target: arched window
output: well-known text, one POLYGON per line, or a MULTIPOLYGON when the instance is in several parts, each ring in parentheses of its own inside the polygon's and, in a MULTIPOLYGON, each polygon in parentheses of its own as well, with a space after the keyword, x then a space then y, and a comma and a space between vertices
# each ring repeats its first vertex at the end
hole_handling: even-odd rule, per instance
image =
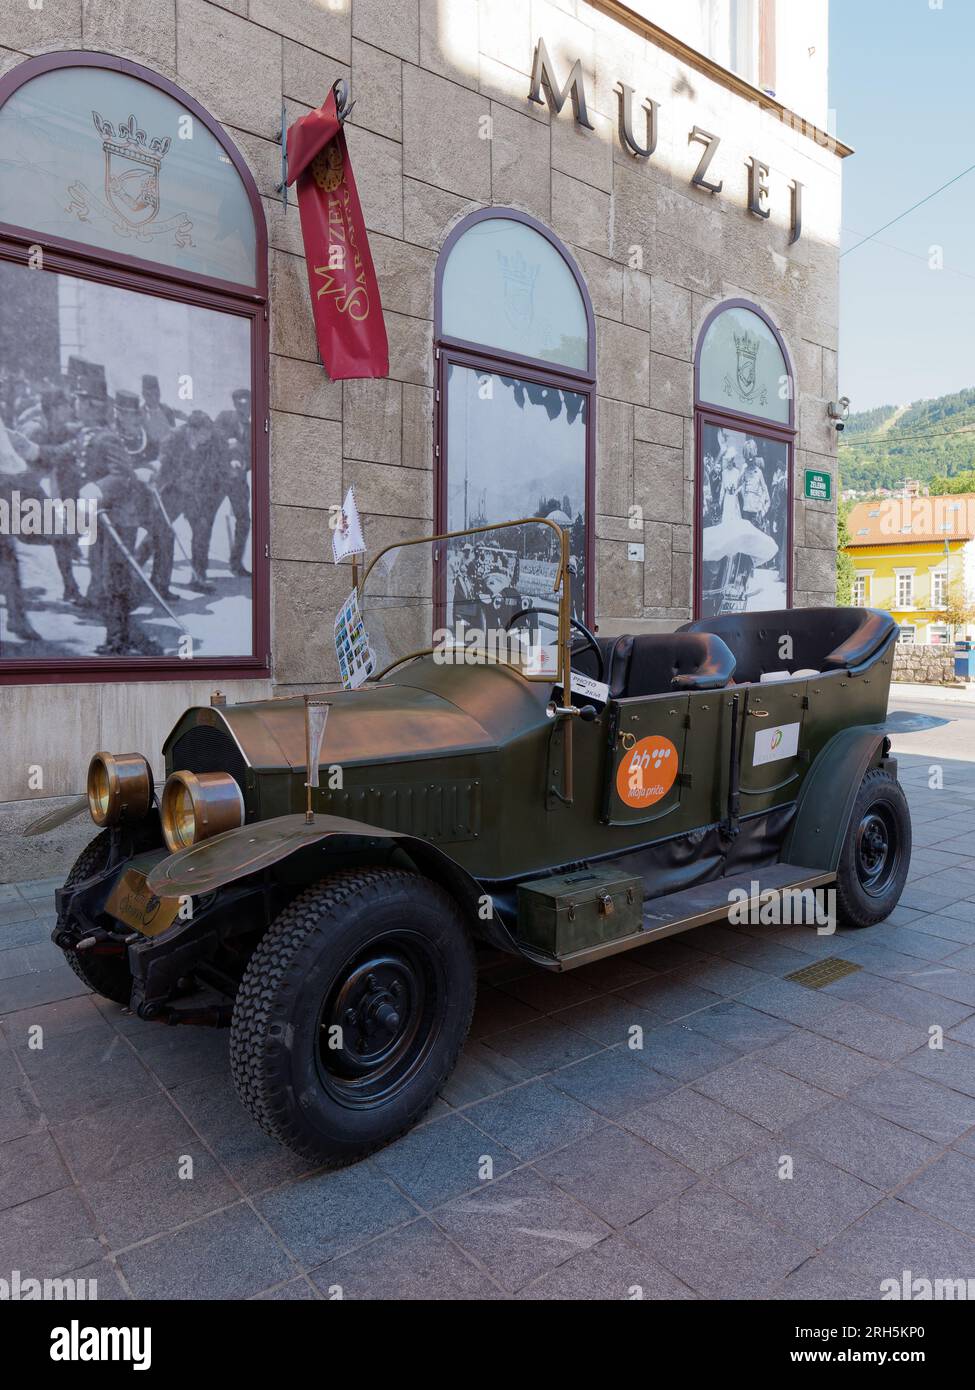
MULTIPOLYGON (((508 209, 490 208, 470 214, 449 235, 438 262, 435 304, 437 347, 437 530, 456 530, 537 515, 548 516, 569 530, 573 615, 591 622, 592 608, 593 416, 595 373, 594 319, 585 284, 571 256, 550 232, 527 215, 508 209)), ((505 533, 498 533, 496 554, 490 532, 479 541, 484 553, 470 558, 469 569, 477 574, 486 567, 506 576, 505 593, 525 606, 551 603, 554 562, 550 529, 524 530, 518 556, 504 553, 505 533)), ((446 622, 456 623, 448 602, 446 622)))
POLYGON ((695 402, 697 505, 695 557, 695 615, 708 617, 727 612, 777 610, 792 604, 794 392, 792 371, 785 345, 776 327, 758 307, 741 299, 719 304, 707 317, 699 336, 695 364, 695 402))
POLYGON ((155 678, 261 674, 267 670, 267 239, 260 197, 242 158, 213 119, 176 86, 133 63, 101 54, 57 53, 26 61, 0 80, 0 523, 0 657, 0 679, 87 680, 141 674, 155 678))

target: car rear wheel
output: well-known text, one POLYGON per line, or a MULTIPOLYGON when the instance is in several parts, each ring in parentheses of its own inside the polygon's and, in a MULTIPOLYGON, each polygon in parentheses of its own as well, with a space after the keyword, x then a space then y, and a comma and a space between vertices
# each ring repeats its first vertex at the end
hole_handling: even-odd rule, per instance
MULTIPOLYGON (((72 970, 94 992, 122 1005, 128 1005, 131 997, 132 979, 125 952, 98 953, 94 950, 78 952, 69 947, 64 949, 66 959, 72 970)), ((105 830, 95 837, 83 851, 72 867, 65 882, 66 888, 101 871, 108 862, 111 843, 111 831, 105 830)), ((76 925, 70 916, 59 916, 54 935, 63 930, 76 931, 76 925)))
POLYGON ((252 955, 238 991, 231 1026, 230 1056, 233 1079, 240 1100, 268 1134, 314 1162, 336 1166, 356 1160, 395 1138, 422 1117, 455 1064, 469 1027, 475 996, 474 948, 458 906, 446 892, 428 879, 400 870, 377 868, 341 872, 306 890, 276 919, 252 955))
POLYGON ((897 904, 904 888, 911 859, 912 836, 910 815, 905 795, 897 779, 884 768, 874 768, 866 774, 855 802, 837 874, 837 904, 839 925, 857 928, 871 926, 885 919, 897 904))

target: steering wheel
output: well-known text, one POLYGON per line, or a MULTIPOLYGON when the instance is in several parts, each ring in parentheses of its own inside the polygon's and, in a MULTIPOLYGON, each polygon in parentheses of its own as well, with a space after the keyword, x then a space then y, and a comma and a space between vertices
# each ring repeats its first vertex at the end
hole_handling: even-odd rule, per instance
MULTIPOLYGON (((574 647, 570 645, 570 658, 578 656, 591 649, 596 659, 597 667, 597 680, 603 684, 605 673, 605 659, 596 637, 586 625, 574 617, 569 616, 569 625, 578 632, 584 640, 581 645, 574 647)), ((506 631, 510 631, 517 623, 534 614, 546 614, 558 617, 553 610, 530 607, 514 613, 506 625, 506 631)))

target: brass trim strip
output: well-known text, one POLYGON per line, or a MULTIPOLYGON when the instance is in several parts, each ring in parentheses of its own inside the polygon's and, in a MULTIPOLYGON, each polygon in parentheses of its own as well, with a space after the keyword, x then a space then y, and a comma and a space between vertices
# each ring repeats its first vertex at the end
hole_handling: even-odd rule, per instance
POLYGON ((226 716, 226 706, 198 706, 194 708, 211 710, 221 721, 225 731, 235 744, 243 760, 246 767, 251 768, 253 764, 231 724, 226 716))
MULTIPOLYGON (((413 651, 392 661, 378 673, 367 678, 371 684, 381 681, 391 671, 400 665, 417 658, 433 654, 436 648, 429 647, 413 651)), ((483 662, 479 661, 475 664, 496 664, 505 665, 508 669, 521 670, 517 665, 502 660, 488 651, 485 654, 483 662)), ((530 680, 551 680, 551 677, 530 676, 520 673, 530 680)))
POLYGON ((606 14, 660 48, 700 71, 720 85, 777 116, 784 124, 811 139, 818 145, 844 158, 855 152, 853 148, 820 128, 746 80, 635 12, 619 0, 586 0, 591 7, 606 14))
POLYGON ((376 683, 384 679, 387 674, 398 666, 422 656, 431 655, 434 651, 433 646, 413 651, 397 658, 377 673, 368 678, 370 682, 376 683))

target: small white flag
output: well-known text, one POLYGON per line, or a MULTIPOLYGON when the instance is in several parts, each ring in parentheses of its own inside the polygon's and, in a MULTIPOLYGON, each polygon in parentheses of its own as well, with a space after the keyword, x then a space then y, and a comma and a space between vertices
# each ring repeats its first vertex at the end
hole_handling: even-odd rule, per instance
POLYGON ((316 788, 320 787, 320 760, 329 710, 329 703, 319 698, 305 696, 306 746, 306 786, 316 788))
POLYGON ((361 522, 355 500, 354 487, 350 487, 346 495, 342 510, 332 531, 333 558, 336 564, 348 556, 362 554, 366 548, 361 522))

